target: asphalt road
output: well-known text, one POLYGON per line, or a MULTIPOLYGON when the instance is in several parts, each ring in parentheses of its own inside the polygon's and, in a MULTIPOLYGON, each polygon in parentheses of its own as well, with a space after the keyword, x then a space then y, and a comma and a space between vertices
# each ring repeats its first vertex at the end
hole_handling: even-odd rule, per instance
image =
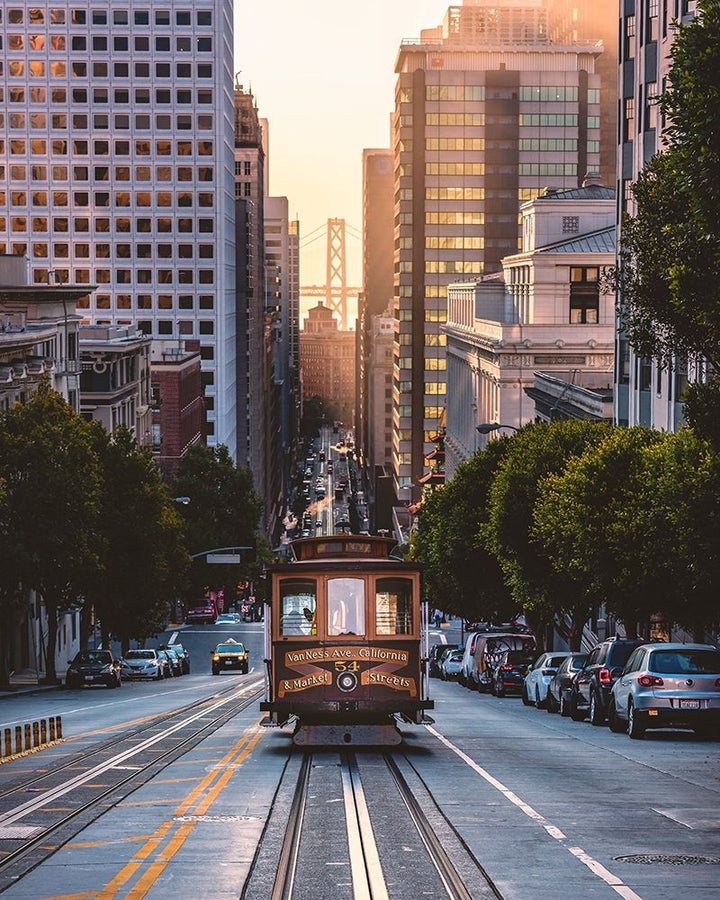
MULTIPOLYGON (((427 788, 438 824, 458 846, 467 846, 505 900, 611 900, 713 900, 720 895, 720 743, 679 732, 657 732, 640 741, 521 705, 519 698, 478 695, 454 684, 432 680, 435 725, 403 728, 405 744, 392 753, 424 793, 427 788)), ((273 803, 285 801, 278 788, 290 754, 290 732, 258 728, 260 715, 255 704, 107 812, 53 856, 3 893, 14 900, 137 897, 195 900, 202 895, 240 898, 273 803)), ((262 668, 261 625, 203 626, 177 631, 192 656, 192 674, 163 683, 126 684, 119 690, 58 691, 0 701, 1 726, 62 713, 67 743, 0 766, 0 790, 18 771, 50 766, 68 750, 107 736, 148 715, 179 707, 231 683, 253 679, 262 668), (209 649, 230 634, 247 642, 251 653, 251 674, 210 675, 209 649)), ((366 766, 370 807, 384 811, 378 839, 382 856, 395 860, 387 878, 391 898, 414 896, 407 886, 423 867, 414 867, 414 844, 381 796, 373 798, 372 766, 366 766)), ((323 816, 314 815, 312 850, 318 888, 315 900, 346 896, 347 880, 323 835, 323 816)), ((342 802, 330 781, 324 803, 342 802)), ((445 896, 420 884, 415 896, 445 896)), ((451 630, 442 629, 449 641, 457 637, 451 630)), ((4 850, 0 817, 0 855, 4 850)))

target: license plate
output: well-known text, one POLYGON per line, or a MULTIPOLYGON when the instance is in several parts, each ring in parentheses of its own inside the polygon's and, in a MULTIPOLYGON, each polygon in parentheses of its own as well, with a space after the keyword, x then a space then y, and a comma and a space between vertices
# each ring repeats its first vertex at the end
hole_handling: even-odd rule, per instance
POLYGON ((87 682, 91 682, 94 680, 94 676, 90 675, 86 675, 85 677, 85 681, 87 682))
POLYGON ((229 659, 225 660, 225 665, 229 666, 232 665, 233 665, 234 661, 229 659))
POLYGON ((679 709, 700 709, 700 700, 692 700, 688 699, 684 700, 681 699, 679 702, 679 709))

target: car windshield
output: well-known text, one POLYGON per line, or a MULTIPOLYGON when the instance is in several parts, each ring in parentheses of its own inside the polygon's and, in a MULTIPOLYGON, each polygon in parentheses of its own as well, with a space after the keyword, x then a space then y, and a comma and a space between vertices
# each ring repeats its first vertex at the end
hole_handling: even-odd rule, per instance
POLYGON ((586 655, 581 655, 579 656, 574 656, 569 659, 567 666, 571 671, 579 671, 584 665, 587 659, 586 655))
POLYGON ((561 665, 561 664, 565 658, 565 655, 560 656, 556 656, 548 658, 545 663, 545 666, 551 668, 556 668, 561 665))
POLYGON ((533 661, 532 657, 527 655, 527 653, 522 650, 512 650, 507 653, 506 663, 512 665, 518 665, 525 664, 530 665, 533 661))
POLYGON ((240 653, 244 652, 244 648, 243 644, 239 643, 232 644, 221 644, 217 646, 216 651, 218 653, 240 653))
POLYGON ((107 664, 112 662, 112 657, 109 651, 87 651, 76 654, 75 663, 105 663, 107 664))
POLYGON ((621 667, 626 664, 630 656, 638 644, 630 644, 632 643, 622 644, 619 643, 612 646, 612 665, 621 667))
POLYGON ((125 654, 125 659, 139 659, 150 660, 154 659, 155 655, 153 651, 149 650, 130 650, 125 654))
POLYGON ((704 650, 660 650, 652 652, 649 664, 649 670, 659 674, 673 675, 708 674, 715 675, 720 674, 720 651, 710 649, 704 650))
POLYGON ((452 661, 462 660, 463 655, 463 651, 458 650, 454 650, 450 652, 447 658, 452 661))

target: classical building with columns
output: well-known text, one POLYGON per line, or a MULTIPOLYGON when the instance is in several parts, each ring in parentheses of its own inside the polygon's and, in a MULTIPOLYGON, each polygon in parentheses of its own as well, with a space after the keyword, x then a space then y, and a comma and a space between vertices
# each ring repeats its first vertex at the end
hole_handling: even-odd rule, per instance
POLYGON ((521 207, 523 251, 503 259, 501 272, 471 281, 454 283, 448 287, 448 321, 443 330, 447 337, 447 395, 446 476, 449 481, 458 466, 502 430, 485 435, 477 432, 477 425, 494 422, 514 429, 537 418, 534 400, 530 397, 538 373, 547 373, 574 385, 592 389, 607 389, 612 385, 614 354, 614 295, 603 291, 602 270, 614 264, 615 240, 615 192, 589 176, 582 187, 563 191, 550 191, 521 207))

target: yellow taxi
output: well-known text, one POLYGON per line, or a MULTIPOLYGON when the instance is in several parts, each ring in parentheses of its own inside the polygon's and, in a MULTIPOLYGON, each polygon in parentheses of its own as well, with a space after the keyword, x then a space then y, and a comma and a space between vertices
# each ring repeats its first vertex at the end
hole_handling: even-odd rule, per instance
POLYGON ((248 652, 242 643, 230 638, 218 644, 212 653, 212 674, 217 675, 222 671, 227 670, 238 669, 245 674, 248 672, 249 664, 249 656, 248 652))

